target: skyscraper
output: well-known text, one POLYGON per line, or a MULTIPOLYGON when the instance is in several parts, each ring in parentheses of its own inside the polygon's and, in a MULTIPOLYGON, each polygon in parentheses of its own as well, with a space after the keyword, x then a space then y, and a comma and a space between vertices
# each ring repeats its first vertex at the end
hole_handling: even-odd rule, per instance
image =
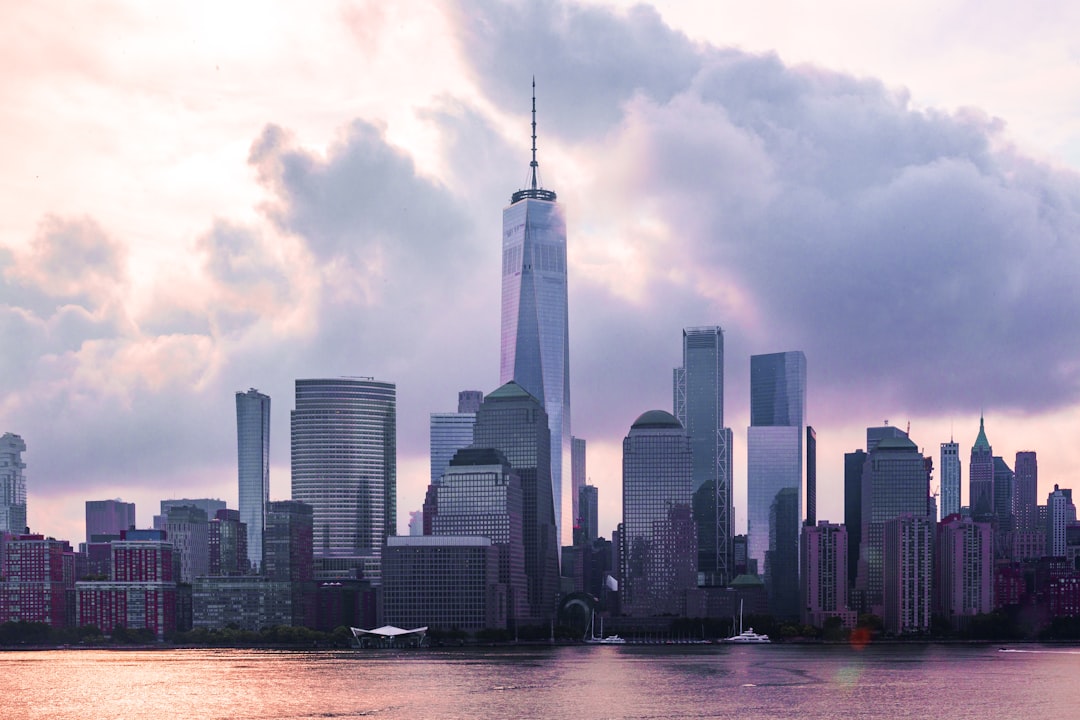
POLYGON ((990 523, 980 523, 951 513, 937 526, 935 553, 935 610, 952 623, 953 627, 959 629, 960 619, 992 612, 994 606, 993 589, 993 543, 990 523))
POLYGON ((806 525, 813 528, 817 523, 816 485, 817 453, 816 433, 812 426, 806 426, 806 525))
POLYGON ((315 557, 353 559, 369 579, 377 580, 382 549, 388 536, 395 534, 396 520, 396 389, 394 384, 366 378, 296 380, 296 408, 291 412, 292 498, 312 506, 313 511, 315 557))
POLYGON ((460 391, 457 413, 430 413, 429 437, 430 451, 430 484, 437 484, 457 451, 469 447, 473 440, 473 427, 475 423, 475 414, 483 400, 482 391, 460 391))
POLYGON ((551 448, 549 422, 541 403, 517 383, 509 382, 487 396, 477 413, 473 448, 492 449, 501 452, 521 482, 523 501, 522 520, 529 613, 536 621, 544 621, 553 615, 559 588, 559 547, 556 533, 555 510, 552 501, 550 459, 551 448))
POLYGON ((853 614, 848 609, 848 597, 849 585, 847 575, 848 536, 845 526, 822 521, 815 525, 807 525, 802 529, 801 550, 800 593, 801 598, 800 611, 802 622, 820 627, 828 617, 840 617, 844 625, 849 625, 853 614))
POLYGON ((949 443, 941 443, 940 448, 941 473, 940 486, 941 508, 940 516, 942 520, 951 515, 960 513, 961 503, 961 463, 959 457, 959 444, 950 439, 949 443))
POLYGON ((239 504, 240 521, 246 525, 248 561, 257 573, 262 566, 263 536, 266 520, 266 507, 269 500, 269 460, 270 398, 253 388, 246 392, 236 392, 239 504))
POLYGON ((687 432, 693 449, 693 496, 692 505, 697 535, 697 569, 701 581, 708 585, 725 585, 731 578, 731 515, 732 499, 730 449, 730 431, 725 429, 723 413, 724 385, 724 353, 722 329, 718 326, 684 328, 682 337, 683 365, 673 371, 673 399, 674 413, 687 432))
POLYGON ((579 495, 579 506, 582 535, 585 542, 590 543, 598 539, 598 488, 593 485, 586 485, 581 488, 579 495))
POLYGON ((580 493, 586 482, 586 440, 582 438, 571 437, 571 495, 573 506, 572 519, 576 527, 583 517, 580 507, 580 493))
POLYGON ((806 357, 801 351, 751 356, 751 424, 747 433, 748 541, 748 555, 769 578, 779 584, 768 588, 773 614, 798 615, 798 541, 800 520, 802 516, 803 448, 806 394, 806 357), (770 567, 777 562, 785 569, 794 568, 794 577, 787 577, 770 567), (794 527, 772 527, 771 518, 795 523, 794 527), (776 555, 794 551, 794 557, 776 555))
POLYGON ((623 442, 623 518, 621 598, 622 608, 626 614, 640 616, 682 613, 685 606, 685 590, 696 587, 696 533, 690 506, 692 495, 692 455, 691 442, 681 424, 674 416, 661 410, 651 410, 638 417, 623 442))
POLYGON ((1037 457, 1035 451, 1020 451, 1016 453, 1015 466, 1015 482, 1014 511, 1016 518, 1016 525, 1018 530, 1032 530, 1038 527, 1038 474, 1037 457))
POLYGON ((858 563, 862 534, 862 478, 867 455, 864 450, 857 450, 851 453, 845 453, 844 498, 844 523, 847 529, 848 541, 847 561, 848 565, 847 574, 849 586, 855 587, 858 574, 858 563))
POLYGON ((15 534, 25 533, 27 529, 27 515, 25 465, 22 460, 22 452, 26 452, 26 444, 19 435, 7 432, 0 439, 0 532, 9 532, 15 534))
POLYGON ((994 498, 993 493, 994 465, 992 448, 987 439, 984 426, 984 419, 980 416, 980 426, 976 441, 971 450, 969 469, 969 503, 971 511, 971 516, 977 520, 988 520, 994 515, 994 498))
POLYGON ((932 611, 932 584, 934 520, 925 514, 925 503, 921 514, 902 514, 884 522, 883 569, 883 624, 886 631, 896 634, 920 634, 929 631, 932 611))
POLYGON ((91 544, 93 535, 110 535, 119 536, 122 531, 135 526, 135 504, 117 500, 85 501, 86 542, 91 544))
POLYGON ((555 512, 557 541, 562 544, 563 515, 572 512, 569 504, 563 509, 563 476, 570 463, 570 409, 568 309, 565 218, 554 191, 544 189, 539 185, 536 155, 535 86, 534 81, 531 177, 529 187, 512 193, 510 205, 503 209, 500 383, 515 382, 540 401, 548 417, 551 448, 550 452, 551 482, 555 512))

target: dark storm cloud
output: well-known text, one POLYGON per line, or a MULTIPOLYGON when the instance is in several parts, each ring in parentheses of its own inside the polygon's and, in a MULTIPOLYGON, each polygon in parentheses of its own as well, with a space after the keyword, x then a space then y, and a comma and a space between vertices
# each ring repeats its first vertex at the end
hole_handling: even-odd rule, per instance
MULTIPOLYGON (((572 351, 577 379, 603 365, 604 349, 624 346, 638 356, 664 336, 676 362, 680 326, 712 321, 727 328, 729 375, 749 361, 730 352, 733 346, 751 353, 803 348, 811 368, 815 416, 841 420, 852 411, 873 411, 883 406, 930 414, 984 407, 1036 411, 1068 405, 1080 399, 1080 336, 1073 319, 1080 314, 1080 287, 1074 281, 1079 265, 1080 184, 1075 174, 1043 166, 1005 145, 1002 122, 969 110, 954 113, 913 109, 906 94, 879 82, 727 49, 701 48, 665 28, 649 10, 620 14, 562 4, 491 3, 461 12, 463 44, 483 87, 509 109, 508 88, 533 71, 548 78, 552 96, 574 99, 573 120, 549 120, 571 137, 589 127, 593 151, 611 158, 583 200, 603 203, 602 195, 620 195, 629 207, 650 208, 678 243, 639 247, 655 271, 637 302, 627 305, 579 275, 570 324, 585 327, 572 351), (735 288, 740 302, 701 290, 710 278, 714 286, 735 288), (506 38, 508 62, 489 63, 491 48, 506 38), (685 269, 687 286, 669 280, 672 267, 685 269), (614 55, 595 51, 618 39, 614 55)), ((584 394, 617 398, 632 372, 591 374, 584 394)), ((557 183, 558 169, 548 166, 547 181, 557 183)), ((645 361, 651 376, 662 363, 645 361)))

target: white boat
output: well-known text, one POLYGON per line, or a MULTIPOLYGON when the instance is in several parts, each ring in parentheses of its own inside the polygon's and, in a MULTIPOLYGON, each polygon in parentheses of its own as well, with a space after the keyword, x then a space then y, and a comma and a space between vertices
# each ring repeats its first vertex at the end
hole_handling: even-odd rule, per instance
POLYGON ((590 644, 605 644, 609 645, 626 644, 626 640, 618 635, 603 636, 603 619, 601 616, 600 631, 600 637, 595 636, 595 612, 593 612, 591 618, 590 625, 583 642, 590 644))
POLYGON ((740 599, 739 624, 739 633, 730 637, 722 639, 721 642, 735 644, 767 644, 772 642, 767 635, 755 633, 752 628, 743 631, 743 603, 740 599))

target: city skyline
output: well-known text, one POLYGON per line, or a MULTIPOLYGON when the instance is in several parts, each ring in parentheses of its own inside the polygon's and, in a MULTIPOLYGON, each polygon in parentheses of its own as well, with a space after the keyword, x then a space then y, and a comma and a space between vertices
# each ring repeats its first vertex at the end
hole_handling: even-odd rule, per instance
MULTIPOLYGON (((1014 26, 1018 42, 989 93, 948 54, 894 53, 917 58, 898 70, 853 39, 851 56, 754 23, 733 9, 618 10, 555 2, 520 15, 499 4, 426 10, 408 19, 429 30, 423 48, 398 29, 400 11, 287 17, 280 7, 258 14, 263 46, 223 43, 240 18, 221 17, 218 35, 207 35, 179 8, 153 19, 132 8, 75 20, 89 32, 63 41, 34 8, 11 10, 13 33, 53 40, 58 51, 28 58, 26 44, 8 44, 21 78, 7 87, 5 224, 0 228, 0 299, 16 349, 7 360, 0 429, 24 438, 29 522, 35 532, 78 539, 84 500, 117 496, 136 503, 143 528, 159 499, 175 495, 236 499, 232 396, 248 386, 288 399, 295 378, 373 375, 399 387, 398 530, 422 501, 428 466, 428 415, 448 406, 459 387, 497 388, 498 213, 508 188, 521 187, 531 75, 537 75, 544 166, 567 211, 574 434, 589 440, 589 477, 599 489, 601 534, 609 534, 617 517, 619 442, 640 407, 665 407, 680 327, 715 323, 728 330, 727 424, 734 429, 736 532, 744 526, 749 355, 789 346, 806 350, 819 460, 818 518, 840 520, 842 453, 858 447, 865 426, 910 421, 926 453, 954 435, 965 458, 982 407, 999 456, 1035 449, 1041 457, 1040 498, 1080 460, 1069 439, 1080 417, 1071 365, 1078 336, 1065 320, 1078 300, 1068 280, 1080 146, 1075 118, 1054 114, 1070 97, 1044 91, 1017 102, 1015 78, 1062 78, 1067 65, 1028 44, 1060 49, 1070 10, 1061 5, 1052 23, 998 11, 978 15, 982 29, 1014 26), (606 59, 576 55, 572 39, 586 28, 604 41, 621 72, 609 73, 606 59), (314 63, 305 91, 292 96, 290 86, 297 57, 314 63), (919 337, 936 350, 932 360, 906 351, 899 338, 919 337), (779 127, 814 153, 794 152, 767 128, 779 127), (58 110, 45 86, 84 100, 58 110), (283 66, 284 26, 299 32, 283 66), (345 64, 372 67, 371 78, 340 72, 345 64), (1008 292, 980 278, 1010 277, 1008 292)), ((272 415, 271 498, 289 498, 288 402, 277 402, 272 415)), ((966 36, 957 48, 982 61, 980 39, 966 36)), ((928 41, 902 31, 890 47, 928 41)), ((945 13, 923 17, 939 38, 945 13)))

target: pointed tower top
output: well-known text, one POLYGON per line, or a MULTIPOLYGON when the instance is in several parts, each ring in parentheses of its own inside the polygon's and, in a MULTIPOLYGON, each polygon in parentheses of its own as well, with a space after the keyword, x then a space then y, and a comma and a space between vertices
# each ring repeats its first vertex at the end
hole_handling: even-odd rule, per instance
POLYGON ((988 452, 991 451, 991 447, 986 437, 984 425, 984 419, 982 415, 980 415, 980 428, 974 445, 973 450, 984 450, 988 452))
POLYGON ((527 188, 513 193, 511 200, 512 204, 526 198, 556 201, 556 192, 542 189, 538 179, 538 168, 536 138, 536 89, 535 76, 532 77, 532 136, 530 171, 530 180, 527 188))

